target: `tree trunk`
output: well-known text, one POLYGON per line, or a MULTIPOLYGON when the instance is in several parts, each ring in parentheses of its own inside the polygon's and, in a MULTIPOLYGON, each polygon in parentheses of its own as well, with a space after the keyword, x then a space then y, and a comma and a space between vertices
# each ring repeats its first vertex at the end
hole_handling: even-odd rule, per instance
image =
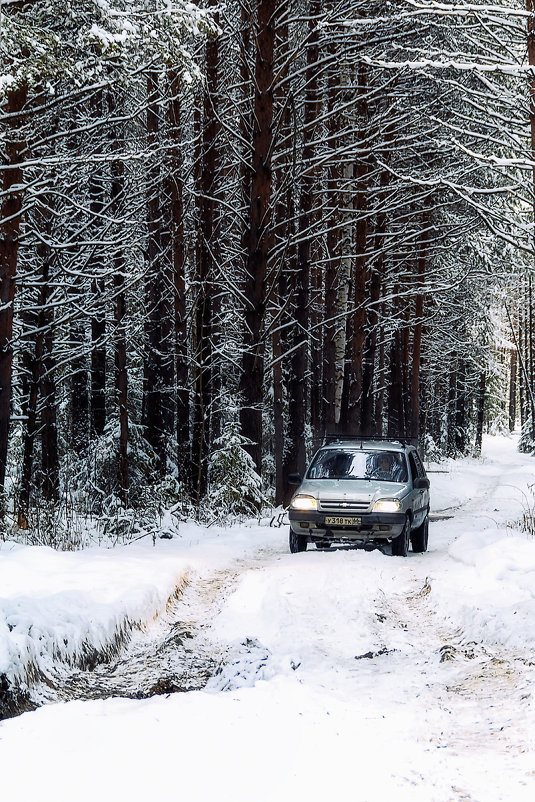
MULTIPOLYGON (((3 197, 0 210, 0 495, 3 493, 6 475, 12 389, 12 364, 13 358, 12 341, 15 290, 23 193, 23 171, 20 165, 26 144, 19 136, 18 129, 22 121, 22 113, 27 99, 28 87, 24 85, 7 92, 6 113, 10 116, 5 135, 2 187, 3 197)), ((0 513, 4 510, 3 500, 0 499, 0 513)))
POLYGON ((336 429, 344 428, 346 424, 344 411, 347 412, 347 403, 344 403, 344 384, 347 391, 346 374, 346 344, 351 341, 348 335, 350 328, 350 322, 347 316, 349 295, 351 280, 351 254, 354 248, 353 235, 353 225, 349 207, 352 187, 353 171, 353 165, 345 163, 343 173, 342 215, 345 219, 340 235, 341 259, 341 267, 338 284, 337 303, 337 316, 334 346, 335 354, 335 372, 336 376, 334 406, 334 424, 336 429))
POLYGON ((167 437, 170 433, 169 416, 164 406, 166 402, 165 396, 170 390, 166 369, 171 345, 168 329, 170 318, 168 299, 170 289, 165 280, 166 269, 165 256, 162 252, 162 213, 160 193, 160 169, 157 152, 160 140, 158 85, 157 75, 151 74, 147 80, 147 143, 152 152, 149 157, 151 161, 147 174, 146 204, 147 226, 147 245, 146 249, 147 275, 145 283, 145 314, 146 350, 144 362, 144 384, 143 417, 147 439, 155 453, 155 470, 162 477, 166 471, 167 437))
MULTIPOLYGON (((71 401, 71 444, 75 453, 86 453, 89 441, 89 373, 86 349, 87 321, 81 318, 72 322, 70 329, 70 339, 74 353, 71 363, 70 397, 71 401)), ((73 296, 76 296, 77 288, 76 285, 73 289, 73 296)))
POLYGON ((477 410, 476 433, 475 442, 476 454, 480 455, 482 448, 482 442, 484 423, 484 414, 486 385, 486 375, 484 371, 480 373, 477 400, 477 410))
POLYGON ((387 434, 389 438, 398 438, 406 435, 403 429, 404 423, 403 375, 403 333, 402 329, 398 327, 393 334, 390 349, 390 380, 388 388, 388 417, 387 434))
MULTIPOLYGON (((275 176, 276 185, 274 239, 274 248, 278 254, 278 262, 273 269, 277 271, 271 280, 275 289, 272 302, 273 314, 270 324, 272 328, 272 352, 273 366, 272 370, 273 392, 273 450, 275 470, 275 505, 283 505, 288 499, 290 490, 286 480, 288 472, 285 445, 285 416, 286 408, 285 399, 286 381, 284 357, 288 350, 291 334, 289 330, 289 297, 291 293, 291 278, 294 266, 295 215, 294 211, 295 201, 292 178, 296 164, 289 160, 281 160, 275 176)), ((284 89, 277 88, 277 97, 273 100, 283 110, 280 126, 280 139, 285 140, 292 137, 294 105, 289 100, 292 96, 292 89, 287 85, 284 89)), ((280 81, 288 79, 288 62, 285 55, 288 44, 288 25, 286 16, 282 23, 277 27, 275 48, 283 63, 279 73, 280 81)))
POLYGON ((41 410, 41 452, 42 474, 42 492, 45 500, 54 501, 58 499, 59 483, 59 462, 56 411, 55 361, 53 325, 54 321, 54 314, 53 309, 49 304, 51 289, 49 270, 49 264, 50 254, 44 253, 41 276, 42 286, 42 301, 40 313, 40 327, 44 330, 43 353, 40 378, 41 410))
POLYGON ((315 120, 318 114, 319 102, 317 79, 317 63, 319 55, 317 18, 321 9, 320 0, 311 0, 309 7, 308 31, 305 81, 307 87, 304 97, 302 166, 304 174, 301 184, 298 225, 297 268, 293 295, 294 303, 293 311, 294 323, 292 331, 292 355, 290 360, 288 390, 288 434, 287 457, 285 467, 288 473, 304 473, 306 462, 306 426, 309 395, 307 388, 309 309, 309 295, 311 276, 311 244, 313 228, 312 212, 315 175, 312 165, 314 153, 315 120))
POLYGON ((509 429, 511 433, 515 430, 517 412, 516 409, 517 387, 517 352, 515 348, 510 351, 510 370, 509 393, 508 413, 509 429))
POLYGON ((377 346, 377 339, 379 322, 378 307, 382 286, 382 259, 379 259, 371 274, 370 285, 370 303, 367 313, 366 335, 363 354, 361 420, 361 432, 365 435, 377 434, 377 422, 375 418, 373 387, 377 346))
MULTIPOLYGON (((124 508, 128 503, 129 475, 128 450, 129 432, 127 354, 125 322, 126 309, 125 266, 124 251, 119 243, 114 255, 114 287, 115 301, 114 312, 115 334, 114 362, 115 368, 115 399, 118 411, 119 423, 119 434, 117 460, 117 477, 119 498, 124 508)), ((118 217, 124 203, 124 166, 121 161, 113 161, 111 168, 112 172, 111 197, 113 213, 118 217)))
POLYGON ((458 387, 457 358, 456 354, 452 354, 450 362, 448 392, 447 409, 447 449, 448 456, 456 457, 456 423, 457 399, 458 387))
POLYGON ((419 442, 420 438, 420 383, 421 351, 424 305, 424 296, 423 291, 425 283, 425 277, 427 254, 427 241, 428 233, 426 229, 430 216, 426 213, 423 217, 423 226, 416 266, 416 281, 418 292, 415 302, 412 350, 410 401, 410 436, 419 442))
POLYGON ((262 453, 262 413, 264 366, 264 353, 263 332, 266 296, 265 282, 271 239, 270 235, 272 179, 271 160, 272 143, 275 17, 281 0, 259 0, 257 17, 254 112, 253 117, 252 172, 249 217, 249 233, 243 296, 246 300, 245 316, 244 349, 240 387, 242 406, 240 417, 241 433, 249 441, 247 447, 252 457, 257 472, 261 473, 262 453))
MULTIPOLYGON (((90 265, 93 276, 91 287, 93 311, 91 318, 91 349, 90 368, 91 390, 90 420, 91 424, 91 436, 97 437, 103 434, 106 420, 106 343, 105 294, 105 284, 103 276, 105 267, 102 249, 97 245, 93 251, 90 265)), ((90 199, 89 210, 93 217, 92 226, 95 240, 100 240, 103 225, 102 216, 106 201, 105 177, 102 169, 95 165, 91 176, 89 190, 90 199)), ((94 103, 96 113, 102 113, 102 94, 99 92, 94 103)))
MULTIPOLYGON (((337 300, 342 284, 341 247, 339 226, 341 222, 340 208, 342 200, 340 189, 343 177, 343 171, 341 163, 333 160, 327 167, 325 179, 326 195, 326 212, 328 216, 328 228, 326 236, 326 254, 327 262, 325 270, 324 295, 323 358, 323 378, 324 428, 325 434, 334 434, 336 426, 337 368, 337 354, 343 353, 341 339, 341 327, 344 321, 337 320, 337 300)), ((332 43, 329 50, 332 63, 328 72, 324 105, 329 113, 327 124, 328 142, 330 149, 335 153, 339 145, 338 133, 342 125, 341 114, 334 111, 334 106, 340 81, 340 73, 336 58, 336 46, 332 43)))
MULTIPOLYGON (((40 325, 39 314, 25 308, 22 313, 24 326, 28 334, 36 330, 32 338, 33 342, 33 352, 29 342, 25 342, 22 358, 22 393, 21 412, 25 419, 20 487, 17 510, 17 518, 19 528, 26 530, 28 526, 28 519, 32 485, 35 440, 37 429, 37 405, 43 348, 44 333, 40 325)), ((43 308, 42 287, 37 299, 37 307, 43 308)))
MULTIPOLYGON (((215 424, 216 406, 220 415, 220 384, 216 381, 217 369, 213 353, 217 348, 217 301, 218 237, 216 217, 216 200, 219 160, 217 148, 220 125, 218 118, 219 44, 218 39, 210 39, 206 45, 205 69, 206 73, 206 87, 203 99, 203 119, 201 141, 201 165, 198 198, 198 208, 200 232, 198 255, 198 283, 196 315, 197 350, 195 355, 196 371, 193 434, 194 488, 197 505, 206 493, 208 480, 208 463, 212 439, 217 436, 215 424)), ((215 18, 216 24, 220 16, 216 12, 215 18)), ((211 5, 216 6, 216 0, 211 0, 211 5)))
MULTIPOLYGON (((382 436, 384 428, 383 423, 385 396, 386 374, 385 365, 386 361, 385 344, 385 336, 384 329, 382 326, 379 331, 379 338, 378 379, 379 388, 376 396, 374 410, 375 430, 378 436, 382 436)), ((384 311, 385 303, 381 304, 381 318, 384 319, 384 311)))
MULTIPOLYGON (((530 124, 532 172, 533 212, 533 219, 535 223, 535 80, 532 76, 529 78, 530 96, 529 118, 530 124)), ((535 67, 535 0, 526 0, 526 9, 528 13, 527 26, 527 41, 528 63, 531 67, 535 67)), ((528 279, 529 285, 529 322, 528 326, 529 348, 529 381, 530 385, 527 389, 527 394, 533 397, 534 387, 534 373, 535 369, 532 316, 532 295, 531 290, 532 280, 530 275, 528 279)), ((535 415, 532 409, 531 414, 531 438, 535 439, 535 415)), ((535 234, 534 232, 533 249, 533 254, 535 257, 535 234)))
POLYGON ((463 456, 467 450, 467 435, 468 413, 467 407, 468 401, 467 385, 466 364, 465 360, 460 360, 457 375, 457 383, 455 405, 455 447, 457 452, 463 456))
MULTIPOLYGON (((353 301, 355 311, 353 317, 353 329, 349 360, 349 381, 348 428, 350 433, 358 435, 361 433, 363 376, 363 352, 365 336, 366 308, 366 289, 367 273, 366 254, 368 234, 367 197, 368 188, 367 184, 368 168, 367 153, 360 156, 356 169, 356 193, 354 207, 356 214, 356 227, 355 234, 356 256, 354 268, 353 301)), ((362 149, 367 135, 367 118, 368 112, 366 100, 362 99, 358 104, 358 110, 361 118, 359 135, 360 145, 362 149)), ((367 91, 367 67, 360 65, 358 73, 358 94, 364 97, 367 91)))
POLYGON ((174 71, 170 71, 169 78, 170 99, 168 109, 168 124, 171 141, 170 154, 170 181, 169 194, 170 198, 172 265, 174 296, 174 337, 175 359, 177 464, 179 479, 183 481, 187 490, 191 490, 193 482, 191 459, 190 430, 190 408, 186 288, 183 183, 183 162, 181 142, 180 76, 174 71))

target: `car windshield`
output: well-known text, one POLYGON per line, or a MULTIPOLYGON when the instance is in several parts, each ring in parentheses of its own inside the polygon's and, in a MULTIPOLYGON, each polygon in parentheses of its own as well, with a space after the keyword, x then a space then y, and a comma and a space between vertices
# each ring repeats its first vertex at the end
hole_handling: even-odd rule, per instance
POLYGON ((318 452, 308 470, 307 479, 374 479, 399 483, 403 483, 408 481, 406 461, 403 453, 383 450, 372 451, 360 449, 356 450, 344 449, 326 449, 318 452))

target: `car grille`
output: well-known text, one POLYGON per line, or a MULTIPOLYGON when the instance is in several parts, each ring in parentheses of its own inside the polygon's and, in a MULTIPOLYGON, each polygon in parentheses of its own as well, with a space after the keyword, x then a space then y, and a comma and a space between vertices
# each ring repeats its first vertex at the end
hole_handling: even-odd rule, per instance
POLYGON ((367 512, 370 505, 370 501, 340 500, 320 500, 319 504, 320 510, 327 512, 341 512, 339 513, 348 512, 367 512))

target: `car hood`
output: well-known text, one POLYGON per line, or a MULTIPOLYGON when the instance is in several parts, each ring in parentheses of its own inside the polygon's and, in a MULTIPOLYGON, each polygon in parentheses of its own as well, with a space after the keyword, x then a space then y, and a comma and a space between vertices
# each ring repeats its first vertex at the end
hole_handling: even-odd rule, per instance
POLYGON ((296 493, 310 495, 322 501, 350 500, 371 503, 380 498, 401 498, 408 492, 408 484, 400 483, 364 479, 344 480, 319 479, 309 480, 305 479, 298 489, 296 493))

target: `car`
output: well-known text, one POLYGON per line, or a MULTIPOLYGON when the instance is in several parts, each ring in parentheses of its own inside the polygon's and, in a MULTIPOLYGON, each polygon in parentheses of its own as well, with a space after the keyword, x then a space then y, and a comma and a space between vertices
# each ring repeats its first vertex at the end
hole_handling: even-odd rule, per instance
POLYGON ((421 459, 415 446, 405 440, 340 438, 324 444, 314 455, 303 479, 297 474, 291 474, 287 480, 298 487, 291 500, 288 511, 290 524, 289 546, 292 553, 305 551, 309 543, 315 543, 318 548, 326 548, 334 544, 354 544, 372 548, 390 542, 394 556, 407 556, 411 544, 413 552, 421 553, 427 551, 430 498, 430 484, 421 459))

